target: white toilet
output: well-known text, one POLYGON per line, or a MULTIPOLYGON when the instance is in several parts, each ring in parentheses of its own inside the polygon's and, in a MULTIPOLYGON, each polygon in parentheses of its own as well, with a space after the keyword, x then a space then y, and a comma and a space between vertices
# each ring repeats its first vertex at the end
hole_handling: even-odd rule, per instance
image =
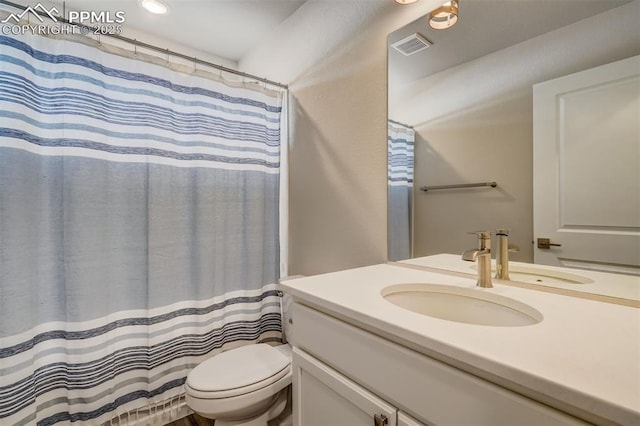
POLYGON ((265 344, 252 344, 227 351, 214 356, 195 367, 188 375, 185 385, 186 403, 193 411, 206 418, 215 419, 215 426, 267 426, 268 421, 276 418, 284 411, 289 399, 289 386, 291 382, 291 347, 287 344, 275 347, 265 344))
MULTIPOLYGON (((281 416, 291 399, 290 388, 292 379, 291 356, 291 347, 287 343, 276 347, 265 344, 250 344, 218 354, 196 366, 188 375, 185 383, 186 403, 193 411, 206 418, 215 419, 215 426, 267 426, 268 422, 281 416)), ((291 336, 290 306, 292 302, 290 295, 285 294, 281 299, 281 305, 283 316, 283 338, 285 343, 291 336)), ((282 422, 278 419, 279 426, 291 425, 291 415, 282 422)))

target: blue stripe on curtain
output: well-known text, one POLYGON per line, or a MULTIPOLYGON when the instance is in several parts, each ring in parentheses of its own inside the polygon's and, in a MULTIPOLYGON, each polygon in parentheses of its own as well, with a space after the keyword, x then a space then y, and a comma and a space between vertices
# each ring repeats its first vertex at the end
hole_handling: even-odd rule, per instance
POLYGON ((389 207, 388 254, 389 260, 403 260, 411 257, 412 225, 412 208, 414 168, 414 151, 415 133, 414 129, 396 122, 388 121, 388 199, 389 207))
POLYGON ((278 213, 282 93, 246 86, 238 87, 108 53, 77 43, 25 35, 17 37, 0 36, 0 425, 101 424, 127 412, 171 400, 181 394, 188 370, 228 346, 281 339, 280 303, 275 284, 279 278, 278 213))

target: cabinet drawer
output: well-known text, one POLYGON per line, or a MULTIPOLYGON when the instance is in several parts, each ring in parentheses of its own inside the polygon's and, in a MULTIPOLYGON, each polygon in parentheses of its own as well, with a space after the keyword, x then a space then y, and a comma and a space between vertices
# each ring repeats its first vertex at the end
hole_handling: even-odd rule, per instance
POLYGON ((573 417, 423 355, 307 307, 296 303, 293 308, 294 345, 305 350, 366 388, 423 422, 439 425, 474 425, 478 426, 513 425, 582 425, 586 424, 573 417))

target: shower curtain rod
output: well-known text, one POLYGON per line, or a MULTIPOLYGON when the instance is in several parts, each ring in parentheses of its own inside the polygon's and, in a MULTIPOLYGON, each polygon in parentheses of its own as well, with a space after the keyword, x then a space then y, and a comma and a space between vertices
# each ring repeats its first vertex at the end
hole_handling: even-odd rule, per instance
POLYGON ((390 122, 399 125, 409 128, 413 129, 414 127, 398 121, 390 119, 387 120, 390 122))
MULTIPOLYGON (((117 34, 108 34, 100 34, 100 36, 105 36, 129 43, 135 46, 187 60, 196 64, 207 66, 222 71, 268 84, 274 86, 287 90, 288 86, 284 84, 243 72, 204 60, 198 59, 197 57, 191 56, 159 47, 151 44, 146 43, 117 34)), ((8 0, 0 0, 0 4, 2 4, 24 11, 28 8, 19 4, 14 3, 8 0)), ((80 24, 70 22, 64 17, 56 17, 56 20, 61 21, 67 24, 92 30, 92 27, 80 24)), ((30 8, 30 12, 34 12, 43 17, 48 18, 47 15, 30 8)))

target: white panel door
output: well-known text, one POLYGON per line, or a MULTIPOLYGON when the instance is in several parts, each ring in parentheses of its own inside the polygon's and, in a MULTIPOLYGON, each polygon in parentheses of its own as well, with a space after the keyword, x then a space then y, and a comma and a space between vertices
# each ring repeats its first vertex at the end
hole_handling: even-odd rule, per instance
POLYGON ((392 406, 314 358, 294 347, 293 352, 293 426, 397 426, 397 410, 392 406))
POLYGON ((534 263, 640 274, 640 56, 638 56, 535 85, 533 90, 534 100, 533 134, 534 148, 534 263), (548 238, 552 244, 547 248, 539 248, 538 238, 548 238))

